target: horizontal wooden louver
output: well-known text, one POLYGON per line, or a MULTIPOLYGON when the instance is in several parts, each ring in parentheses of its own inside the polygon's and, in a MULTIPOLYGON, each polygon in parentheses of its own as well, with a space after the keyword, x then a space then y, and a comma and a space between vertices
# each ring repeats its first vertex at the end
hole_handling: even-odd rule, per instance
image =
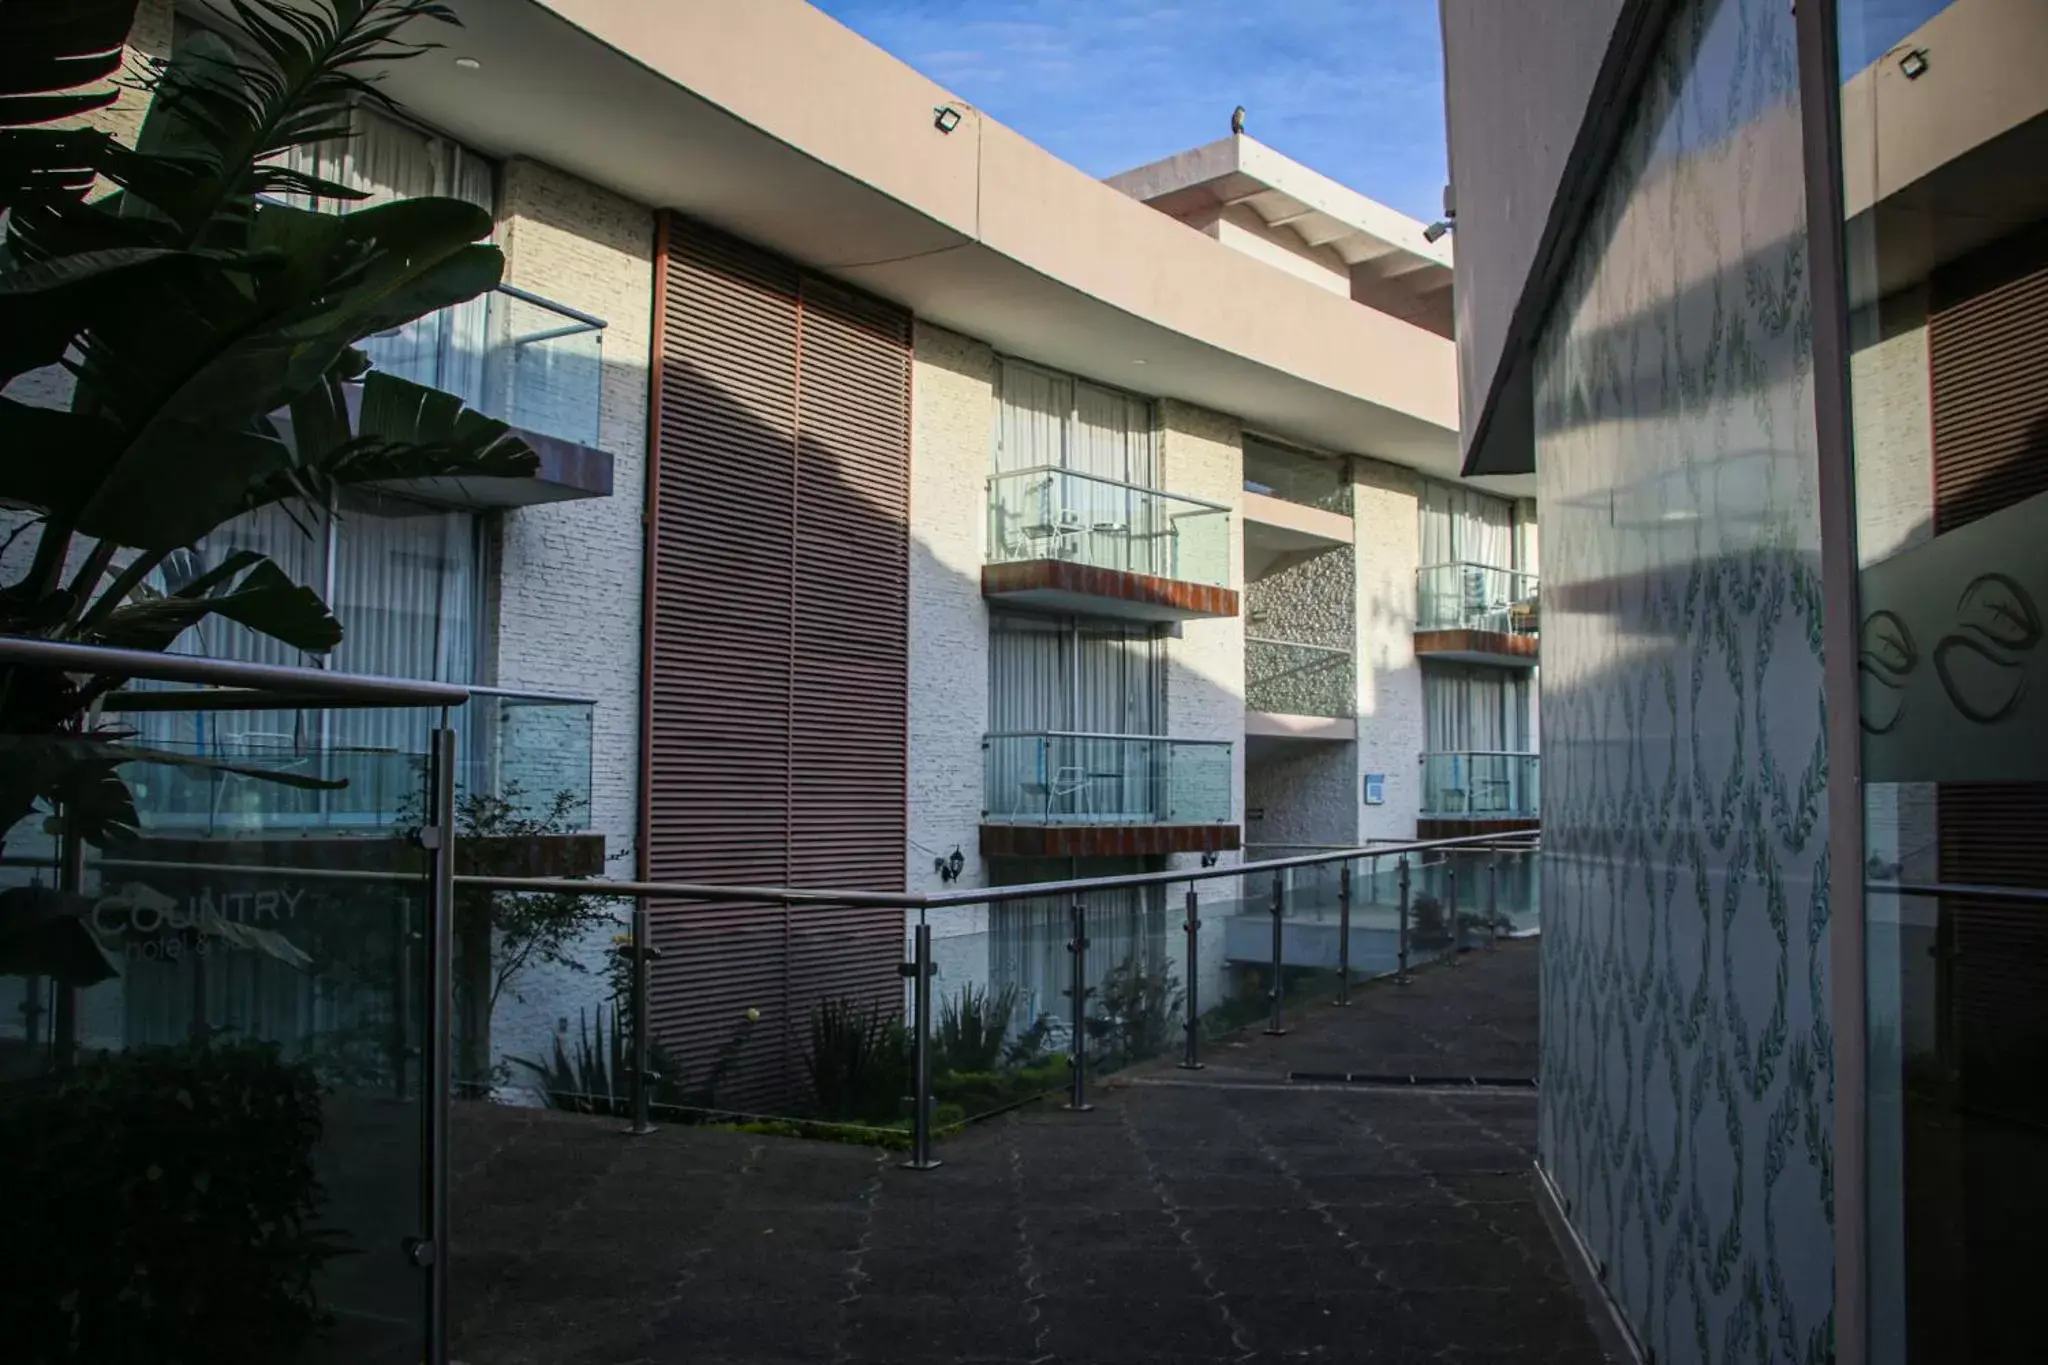
POLYGON ((1941 534, 2048 490, 2048 255, 2036 235, 1994 248, 1939 278, 1929 324, 1932 415, 1935 462, 1935 530, 1941 534))
MULTIPOLYGON (((900 891, 904 876, 907 659, 908 318, 899 311, 807 279, 790 262, 673 215, 666 222, 659 325, 658 468, 652 482, 646 863, 651 878, 718 884, 833 886, 900 891)), ((827 995, 897 998, 901 913, 736 904, 655 906, 658 947, 651 1025, 694 1084, 734 1037, 745 1037, 717 1099, 728 1106, 781 1107, 800 1100, 808 1011, 827 995)))
MULTIPOLYGON (((2048 238, 2038 232, 1989 248, 1937 277, 1929 325, 1936 529, 1942 535, 2048 491, 2048 238)), ((1948 963, 1943 1009, 1969 1107, 2048 1124, 2048 1092, 2039 1085, 2041 1066, 2048 1056, 2048 916, 2038 907, 1958 896, 1941 906, 1948 963)), ((1937 790, 1940 876, 1948 883, 2048 889, 2048 784, 1944 783, 1937 790)))

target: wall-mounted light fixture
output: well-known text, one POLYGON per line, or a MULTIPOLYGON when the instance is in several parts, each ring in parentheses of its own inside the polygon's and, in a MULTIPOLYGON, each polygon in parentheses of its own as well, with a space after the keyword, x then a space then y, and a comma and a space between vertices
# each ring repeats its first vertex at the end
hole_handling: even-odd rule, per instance
POLYGON ((952 883, 960 877, 964 869, 965 862, 964 855, 957 845, 949 856, 934 859, 934 870, 943 883, 952 883))
POLYGON ((1928 70, 1929 65, 1928 54, 1926 48, 1916 48, 1907 52, 1899 61, 1899 68, 1908 80, 1916 80, 1928 70))
POLYGON ((1427 226, 1424 232, 1425 241, 1433 244, 1454 230, 1455 225, 1453 221, 1446 219, 1441 219, 1427 226))
POLYGON ((1200 863, 1203 868, 1215 867, 1220 860, 1220 854, 1214 850, 1206 850, 1201 853, 1200 863))
POLYGON ((959 110, 949 105, 934 107, 934 127, 943 134, 951 134, 959 125, 963 117, 959 110))

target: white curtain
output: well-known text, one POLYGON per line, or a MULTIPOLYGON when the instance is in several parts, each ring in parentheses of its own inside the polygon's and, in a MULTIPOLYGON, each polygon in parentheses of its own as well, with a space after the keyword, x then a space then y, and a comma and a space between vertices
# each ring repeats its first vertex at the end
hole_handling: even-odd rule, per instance
POLYGON ((1514 508, 1511 502, 1467 488, 1433 482, 1423 483, 1420 536, 1421 564, 1427 566, 1460 562, 1502 569, 1516 568, 1516 542, 1514 508))
MULTIPOLYGON (((493 165, 448 139, 433 135, 359 105, 352 114, 353 136, 288 152, 284 164, 367 194, 363 200, 296 200, 303 206, 329 212, 346 212, 409 197, 438 196, 457 198, 494 212, 493 165)), ((490 303, 488 294, 368 339, 362 347, 378 368, 441 389, 473 403, 482 399, 490 303)))
MULTIPOLYGON (((995 732, 1073 732, 1113 736, 1155 736, 1164 728, 1164 644, 1151 629, 1108 622, 1079 622, 998 614, 991 619, 990 725, 995 732)), ((1113 820, 1152 813, 1157 804, 1165 760, 1157 745, 1107 739, 1039 741, 1017 738, 990 741, 987 801, 992 817, 1049 817, 1067 820, 1113 820)))
POLYGON ((996 473, 1046 466, 1059 467, 1065 464, 1065 429, 1073 406, 1073 380, 1018 361, 1003 360, 1000 371, 997 439, 994 452, 996 473))
MULTIPOLYGON (((991 906, 991 985, 995 990, 1013 986, 1017 997, 1012 1019, 1012 1034, 1045 1017, 1051 1021, 1050 1036, 1062 1047, 1069 1035, 1071 959, 1066 947, 1071 936, 1071 901, 1048 896, 991 906)), ((1112 971, 1127 963, 1149 972, 1161 971, 1166 963, 1164 888, 1138 888, 1092 894, 1088 902, 1087 986, 1097 992, 1112 971)), ((993 869, 992 884, 1010 886, 1072 878, 1132 874, 1155 870, 1142 858, 1000 860, 993 869)))
POLYGON ((1479 666, 1429 665, 1424 669, 1424 693, 1426 716, 1426 746, 1429 752, 1477 751, 1526 752, 1529 738, 1527 676, 1524 672, 1479 666))

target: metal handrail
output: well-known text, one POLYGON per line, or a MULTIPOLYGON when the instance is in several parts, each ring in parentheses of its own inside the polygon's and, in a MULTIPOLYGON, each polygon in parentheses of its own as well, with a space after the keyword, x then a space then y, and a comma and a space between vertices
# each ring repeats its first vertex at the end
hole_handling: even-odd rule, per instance
POLYGON ((1865 892, 1916 897, 1949 897, 2026 904, 2048 905, 2048 889, 1959 883, 1897 883, 1871 882, 1865 884, 1865 892))
POLYGON ((1035 465, 1017 469, 1000 471, 991 474, 986 481, 992 486, 1000 480, 1047 474, 1060 474, 1107 486, 1186 503, 1211 511, 1228 513, 1234 510, 1228 505, 1165 490, 1135 484, 1063 465, 1035 465))
POLYGON ((1043 738, 1100 741, 1135 741, 1199 745, 1218 745, 1227 746, 1235 742, 1230 740, 1180 738, 1175 736, 1046 730, 985 732, 984 739, 1034 739, 1043 738))
POLYGON ((1445 568, 1474 568, 1518 578, 1536 580, 1540 578, 1539 572, 1467 559, 1453 559, 1419 566, 1417 570, 1418 575, 1445 568))
POLYGON ((1284 640, 1270 637, 1248 635, 1244 637, 1246 645, 1256 644, 1308 650, 1349 657, 1353 652, 1351 647, 1332 646, 1299 641, 1284 640))
POLYGON ((1541 756, 1541 750, 1515 750, 1456 749, 1452 750, 1423 750, 1420 757, 1425 760, 1434 757, 1493 757, 1537 759, 1541 756))
POLYGON ((521 288, 502 282, 495 287, 494 291, 568 317, 583 325, 572 333, 566 332, 561 334, 573 334, 593 330, 602 331, 608 329, 608 320, 521 288))
POLYGON ((273 665, 0 635, 0 664, 54 668, 73 673, 95 673, 133 679, 214 684, 239 692, 245 699, 251 692, 268 692, 369 705, 416 706, 458 706, 467 701, 474 689, 463 685, 344 673, 285 665, 273 665))

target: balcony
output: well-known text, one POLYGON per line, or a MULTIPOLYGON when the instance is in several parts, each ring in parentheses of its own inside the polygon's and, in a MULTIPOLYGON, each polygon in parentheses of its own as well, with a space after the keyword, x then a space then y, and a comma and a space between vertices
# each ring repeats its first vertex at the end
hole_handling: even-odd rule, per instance
MULTIPOLYGON (((1489 828, 1504 822, 1527 824, 1540 815, 1540 755, 1526 752, 1473 750, 1426 753, 1422 756, 1422 817, 1426 819, 1480 822, 1489 828)), ((1421 837, 1439 837, 1435 832, 1421 837)))
MULTIPOLYGON (((195 756, 226 767, 167 765, 147 767, 134 785, 139 828, 147 835, 163 837, 225 837, 381 834, 421 819, 426 778, 417 738, 433 719, 426 712, 394 709, 378 711, 226 711, 146 713, 136 718, 140 744, 166 752, 195 756), (320 787, 284 785, 293 780, 322 782, 320 787)), ((574 835, 591 829, 593 701, 479 688, 454 718, 460 734, 457 792, 464 809, 494 827, 472 831, 480 837, 574 835)))
POLYGON ((1235 849, 1241 836, 1234 820, 1235 779, 1232 742, 1070 732, 997 732, 985 736, 982 850, 986 856, 1106 856, 1235 849))
POLYGON ((484 295, 366 340, 362 346, 376 368, 452 393, 470 406, 515 428, 540 453, 542 469, 534 480, 421 480, 392 485, 393 491, 471 506, 507 506, 610 494, 612 459, 600 449, 606 320, 506 284, 484 295))
POLYGON ((1352 649, 1248 636, 1245 655, 1247 735, 1342 740, 1356 738, 1357 704, 1353 653, 1352 649))
POLYGON ((1537 576, 1519 571, 1463 561, 1427 566, 1419 570, 1415 647, 1419 656, 1512 667, 1534 667, 1538 656, 1539 601, 1537 576))
POLYGON ((1316 556, 1353 545, 1352 488, 1335 462, 1289 453, 1248 439, 1245 446, 1242 509, 1245 525, 1245 578, 1248 583, 1263 579, 1316 556))
POLYGON ((1136 486, 1066 468, 1041 466, 993 475, 989 481, 987 561, 983 571, 983 592, 990 599, 1066 613, 1165 621, 1237 615, 1239 595, 1231 589, 1231 513, 1228 507, 1136 486))

